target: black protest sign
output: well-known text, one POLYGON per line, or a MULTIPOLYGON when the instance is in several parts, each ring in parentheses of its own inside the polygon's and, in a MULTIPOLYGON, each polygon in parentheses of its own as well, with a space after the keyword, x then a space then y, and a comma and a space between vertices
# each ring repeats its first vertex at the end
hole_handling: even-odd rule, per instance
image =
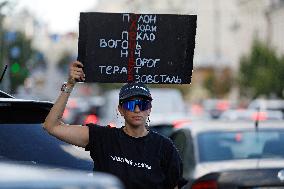
POLYGON ((119 83, 134 82, 167 84, 176 83, 190 83, 193 66, 193 58, 195 45, 196 23, 197 19, 197 15, 181 15, 159 14, 96 13, 80 13, 78 52, 78 60, 83 63, 86 76, 86 82, 119 83))

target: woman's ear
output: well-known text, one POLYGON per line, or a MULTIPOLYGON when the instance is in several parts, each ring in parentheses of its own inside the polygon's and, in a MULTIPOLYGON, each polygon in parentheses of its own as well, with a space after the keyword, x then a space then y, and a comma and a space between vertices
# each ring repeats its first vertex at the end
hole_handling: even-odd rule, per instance
POLYGON ((147 110, 148 116, 150 116, 151 110, 151 108, 147 110))
POLYGON ((124 114, 121 106, 119 104, 118 107, 117 107, 119 112, 121 116, 124 116, 124 114))

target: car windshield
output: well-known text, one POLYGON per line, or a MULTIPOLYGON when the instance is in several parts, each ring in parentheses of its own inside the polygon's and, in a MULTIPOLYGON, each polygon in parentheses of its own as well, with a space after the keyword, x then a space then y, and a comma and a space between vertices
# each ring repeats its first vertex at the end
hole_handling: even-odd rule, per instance
POLYGON ((218 161, 227 160, 240 159, 263 158, 284 158, 284 131, 276 130, 261 130, 259 131, 245 131, 223 132, 207 132, 201 133, 197 136, 197 140, 199 155, 199 161, 202 162, 218 161))
POLYGON ((92 161, 82 155, 83 152, 72 145, 63 142, 51 136, 45 132, 40 124, 0 124, 0 161, 15 161, 19 163, 41 165, 62 168, 80 169, 81 170, 92 171, 92 161))

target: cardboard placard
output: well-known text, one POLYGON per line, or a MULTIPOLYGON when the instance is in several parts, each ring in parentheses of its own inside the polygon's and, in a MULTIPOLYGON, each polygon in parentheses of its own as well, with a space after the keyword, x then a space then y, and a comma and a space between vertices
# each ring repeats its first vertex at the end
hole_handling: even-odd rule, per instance
POLYGON ((119 83, 134 82, 167 84, 190 83, 192 74, 195 43, 196 26, 197 16, 193 15, 148 14, 116 13, 100 13, 90 12, 90 13, 80 13, 78 52, 78 60, 83 63, 86 76, 86 82, 119 83))

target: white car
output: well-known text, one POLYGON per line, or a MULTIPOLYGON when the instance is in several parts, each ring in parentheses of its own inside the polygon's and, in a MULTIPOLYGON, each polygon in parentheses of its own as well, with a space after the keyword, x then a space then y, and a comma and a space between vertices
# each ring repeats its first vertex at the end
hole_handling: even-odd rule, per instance
POLYGON ((281 111, 283 114, 282 120, 283 118, 284 120, 284 101, 283 99, 256 99, 252 101, 251 102, 248 106, 248 109, 256 109, 260 111, 268 111, 266 110, 281 111))
POLYGON ((70 170, 54 169, 47 167, 39 167, 24 165, 8 163, 3 163, 3 161, 0 165, 0 189, 38 189, 42 188, 47 189, 102 189, 123 189, 121 182, 115 177, 111 175, 103 173, 95 173, 91 175, 86 172, 70 170))
POLYGON ((260 121, 257 126, 253 121, 197 121, 175 130, 171 137, 177 148, 183 161, 183 177, 189 180, 189 184, 196 179, 206 174, 215 172, 231 170, 259 169, 260 170, 264 168, 284 168, 284 121, 260 121))

